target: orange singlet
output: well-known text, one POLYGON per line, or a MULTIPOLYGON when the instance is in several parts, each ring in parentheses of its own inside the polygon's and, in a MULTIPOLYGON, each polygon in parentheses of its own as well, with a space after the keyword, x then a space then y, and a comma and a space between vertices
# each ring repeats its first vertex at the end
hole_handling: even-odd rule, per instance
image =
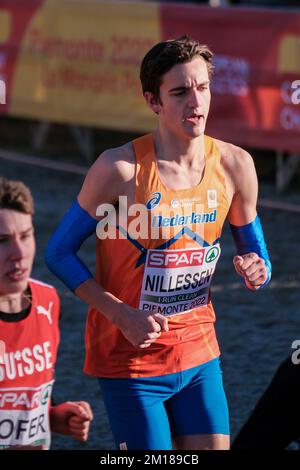
POLYGON ((163 332, 159 338, 146 349, 137 349, 128 342, 118 328, 95 309, 90 308, 87 320, 85 372, 93 376, 110 378, 119 377, 147 377, 165 375, 194 367, 217 357, 220 353, 214 327, 215 315, 210 296, 210 284, 220 252, 219 241, 223 224, 229 208, 225 187, 225 179, 220 160, 220 153, 213 139, 205 135, 205 169, 201 182, 192 188, 176 190, 168 188, 160 181, 152 133, 132 141, 136 159, 136 188, 135 201, 147 215, 141 224, 131 216, 127 222, 127 228, 121 220, 116 239, 97 240, 97 268, 96 279, 105 289, 130 306, 153 313, 157 312, 168 316, 169 332, 163 332), (139 237, 133 236, 134 228, 140 232, 139 237))

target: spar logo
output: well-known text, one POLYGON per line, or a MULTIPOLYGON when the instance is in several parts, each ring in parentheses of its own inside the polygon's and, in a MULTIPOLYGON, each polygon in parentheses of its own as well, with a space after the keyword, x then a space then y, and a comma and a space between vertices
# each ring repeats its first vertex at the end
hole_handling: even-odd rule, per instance
POLYGON ((149 252, 149 256, 147 266, 154 268, 178 268, 196 266, 200 266, 203 264, 205 251, 204 249, 200 249, 196 250, 174 250, 164 251, 154 250, 149 252))
POLYGON ((219 257, 220 251, 219 247, 215 246, 213 247, 207 251, 205 258, 206 263, 210 263, 214 261, 219 257))
POLYGON ((0 390, 0 410, 5 409, 6 411, 11 410, 32 410, 48 404, 51 397, 52 387, 52 382, 33 388, 9 388, 0 390))
POLYGON ((156 193, 152 193, 149 200, 147 201, 146 206, 147 209, 150 210, 154 209, 160 202, 162 196, 160 192, 154 192, 156 193))
POLYGON ((47 404, 51 396, 52 389, 52 385, 50 384, 49 383, 43 391, 42 389, 41 396, 41 404, 43 405, 47 404))

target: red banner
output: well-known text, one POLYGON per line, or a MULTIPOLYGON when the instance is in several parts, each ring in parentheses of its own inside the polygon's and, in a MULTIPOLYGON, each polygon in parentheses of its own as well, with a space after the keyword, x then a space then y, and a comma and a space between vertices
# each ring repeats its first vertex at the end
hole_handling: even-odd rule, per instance
POLYGON ((6 89, 5 104, 0 105, 0 114, 9 111, 10 99, 15 70, 17 64, 18 56, 23 38, 26 33, 29 22, 36 11, 42 4, 44 0, 32 0, 22 3, 15 0, 0 0, 0 79, 6 84, 6 89))
POLYGON ((298 84, 293 85, 297 88, 292 89, 292 83, 300 78, 300 12, 226 8, 170 5, 161 5, 161 21, 163 38, 176 37, 182 34, 188 34, 210 47, 214 54, 214 63, 215 69, 212 84, 212 105, 208 122, 207 132, 214 136, 240 145, 283 150, 300 153, 300 110, 298 84))

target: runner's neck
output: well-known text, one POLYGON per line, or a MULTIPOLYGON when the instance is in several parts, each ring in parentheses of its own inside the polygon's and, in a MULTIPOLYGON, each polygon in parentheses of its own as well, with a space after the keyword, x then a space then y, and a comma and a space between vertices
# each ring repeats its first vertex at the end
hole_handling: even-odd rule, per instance
POLYGON ((168 133, 164 133, 157 129, 153 134, 154 144, 156 153, 156 157, 158 160, 175 161, 180 164, 181 163, 192 165, 196 161, 198 162, 204 159, 205 151, 204 134, 196 138, 187 140, 177 139, 172 135, 168 133))
POLYGON ((4 295, 0 295, 0 312, 7 314, 14 314, 19 313, 26 309, 26 310, 30 307, 31 303, 30 297, 30 293, 29 289, 25 289, 27 290, 23 292, 4 295))

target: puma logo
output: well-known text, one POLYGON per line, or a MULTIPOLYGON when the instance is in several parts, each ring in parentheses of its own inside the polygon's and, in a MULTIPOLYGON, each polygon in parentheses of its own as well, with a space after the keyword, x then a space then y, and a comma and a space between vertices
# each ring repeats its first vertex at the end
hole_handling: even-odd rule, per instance
POLYGON ((37 308, 37 313, 40 314, 45 315, 49 321, 50 324, 52 324, 52 322, 51 311, 53 306, 53 302, 50 302, 48 308, 49 309, 47 309, 42 306, 38 305, 37 308))

